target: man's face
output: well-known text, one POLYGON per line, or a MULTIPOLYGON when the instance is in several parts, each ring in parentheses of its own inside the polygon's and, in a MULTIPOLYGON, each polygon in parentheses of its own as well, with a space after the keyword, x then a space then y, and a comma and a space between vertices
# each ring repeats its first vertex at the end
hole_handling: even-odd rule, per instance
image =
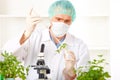
POLYGON ((57 22, 62 22, 69 25, 73 22, 72 21, 71 16, 70 16, 63 14, 58 14, 60 15, 56 15, 50 19, 52 20, 50 21, 57 22))

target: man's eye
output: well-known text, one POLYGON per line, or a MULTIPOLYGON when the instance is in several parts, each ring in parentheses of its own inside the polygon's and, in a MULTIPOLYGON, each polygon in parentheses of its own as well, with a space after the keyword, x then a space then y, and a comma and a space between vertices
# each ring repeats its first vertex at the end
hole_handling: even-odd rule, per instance
POLYGON ((56 20, 60 21, 62 19, 59 18, 56 20))
POLYGON ((71 21, 69 20, 65 20, 65 23, 69 23, 71 21))

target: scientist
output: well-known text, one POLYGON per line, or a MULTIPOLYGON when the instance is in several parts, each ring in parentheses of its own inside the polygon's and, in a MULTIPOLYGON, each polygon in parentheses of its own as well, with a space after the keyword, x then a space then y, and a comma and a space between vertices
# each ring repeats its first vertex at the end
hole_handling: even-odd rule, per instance
MULTIPOLYGON (((74 8, 72 4, 67 0, 56 0, 49 8, 48 12, 49 14, 51 24, 49 27, 49 29, 44 30, 40 30, 37 28, 36 27, 37 24, 41 22, 41 18, 31 14, 34 12, 33 9, 31 9, 28 17, 27 18, 27 27, 23 34, 18 38, 17 38, 14 40, 9 42, 5 45, 3 49, 14 53, 14 55, 18 57, 21 61, 24 61, 25 66, 30 65, 35 65, 37 61, 37 54, 39 53, 41 45, 43 42, 45 45, 45 59, 46 65, 48 65, 51 71, 50 78, 51 76, 51 80, 73 80, 75 79, 77 75, 74 70, 78 68, 80 66, 87 65, 87 64, 89 60, 89 56, 87 47, 81 39, 79 39, 68 33, 70 26, 75 19, 76 15, 75 9, 74 8), (67 51, 62 51, 58 54, 56 51, 60 46, 62 43, 66 43, 67 45, 67 51), (65 56, 67 55, 64 54, 69 54, 69 58, 65 56)), ((32 68, 30 68, 29 73, 27 77, 27 80, 34 80, 38 78, 37 71, 36 71, 32 68)))

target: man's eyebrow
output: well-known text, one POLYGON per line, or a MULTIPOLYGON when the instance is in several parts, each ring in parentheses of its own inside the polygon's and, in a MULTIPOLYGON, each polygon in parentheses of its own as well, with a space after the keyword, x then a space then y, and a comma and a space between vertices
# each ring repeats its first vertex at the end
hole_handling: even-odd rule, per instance
POLYGON ((61 19, 63 18, 60 17, 55 17, 61 19))
POLYGON ((56 17, 56 19, 62 19, 60 20, 71 21, 68 19, 64 19, 60 17, 56 17))

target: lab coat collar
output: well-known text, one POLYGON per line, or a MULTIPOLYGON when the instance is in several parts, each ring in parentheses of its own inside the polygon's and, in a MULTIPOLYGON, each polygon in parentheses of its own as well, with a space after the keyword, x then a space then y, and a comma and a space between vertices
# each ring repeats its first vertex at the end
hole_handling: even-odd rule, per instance
MULTIPOLYGON (((49 29, 45 29, 47 30, 43 30, 42 33, 42 40, 43 42, 50 41, 51 40, 49 32, 49 29)), ((64 41, 62 42, 65 43, 70 46, 73 46, 73 38, 71 34, 69 33, 67 33, 64 41)))
POLYGON ((64 41, 62 42, 65 43, 70 46, 73 46, 73 36, 69 33, 67 33, 64 41))

